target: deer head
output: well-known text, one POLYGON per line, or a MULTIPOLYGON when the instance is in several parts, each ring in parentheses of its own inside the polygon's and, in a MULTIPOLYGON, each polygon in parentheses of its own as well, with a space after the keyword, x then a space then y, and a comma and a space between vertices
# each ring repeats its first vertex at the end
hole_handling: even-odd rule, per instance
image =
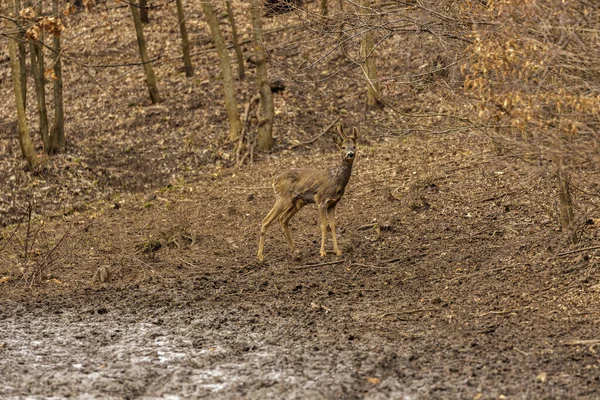
POLYGON ((347 163, 352 164, 354 160, 356 153, 356 143, 358 135, 358 131, 356 127, 353 128, 351 136, 348 136, 344 131, 343 127, 340 122, 337 127, 338 134, 333 134, 333 142, 337 145, 341 152, 341 156, 343 161, 347 163))

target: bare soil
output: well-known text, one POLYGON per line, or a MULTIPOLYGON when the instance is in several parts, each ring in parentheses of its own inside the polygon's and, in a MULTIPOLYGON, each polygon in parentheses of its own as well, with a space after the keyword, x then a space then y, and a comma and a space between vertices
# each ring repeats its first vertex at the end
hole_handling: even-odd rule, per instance
MULTIPOLYGON (((581 225, 579 245, 569 247, 566 235, 558 229, 553 175, 521 159, 497 155, 487 139, 473 133, 407 134, 388 110, 365 111, 359 99, 342 97, 344 123, 360 127, 361 137, 354 173, 336 213, 342 256, 319 257, 319 232, 316 208, 307 206, 291 221, 292 233, 304 257, 295 261, 278 226, 270 227, 263 264, 256 260, 259 224, 272 205, 271 179, 288 166, 328 166, 338 162, 333 143, 326 135, 309 146, 289 146, 315 136, 336 117, 326 106, 309 97, 310 87, 292 83, 279 97, 278 144, 272 154, 257 154, 257 161, 238 170, 232 166, 232 145, 223 140, 224 112, 209 107, 220 100, 219 88, 201 75, 193 79, 206 91, 190 90, 185 78, 163 65, 165 103, 150 107, 135 79, 125 81, 114 98, 94 89, 94 82, 72 82, 71 102, 87 93, 97 104, 90 113, 73 110, 68 151, 49 160, 37 175, 23 170, 12 132, 1 139, 13 156, 2 159, 2 184, 13 185, 5 192, 0 260, 0 398, 196 398, 401 399, 599 398, 600 364, 597 351, 600 300, 598 197, 577 191, 576 207, 587 204, 589 216, 581 225), (99 267, 111 272, 108 283, 92 279, 99 267), (27 200, 32 198, 33 216, 28 223, 27 200)), ((191 35, 202 36, 192 23, 191 35)))

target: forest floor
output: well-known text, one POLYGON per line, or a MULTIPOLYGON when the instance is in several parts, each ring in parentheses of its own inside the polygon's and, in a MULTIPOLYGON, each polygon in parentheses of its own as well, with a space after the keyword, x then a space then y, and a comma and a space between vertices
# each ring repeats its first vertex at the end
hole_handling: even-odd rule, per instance
MULTIPOLYGON (((599 223, 597 198, 578 192, 575 203, 593 205, 574 248, 558 228, 554 175, 519 158, 497 155, 487 138, 469 131, 419 135, 398 126, 390 110, 365 111, 355 81, 343 83, 347 95, 329 103, 310 97, 311 85, 292 83, 275 99, 278 105, 277 146, 271 154, 258 154, 254 163, 235 169, 233 145, 224 140, 224 112, 209 107, 220 102, 220 87, 210 82, 217 73, 214 55, 201 54, 203 63, 192 84, 169 64, 159 66, 164 102, 149 106, 139 71, 102 90, 73 65, 67 66, 68 148, 35 174, 25 171, 17 150, 7 85, 2 86, 0 146, 4 146, 0 183, 10 189, 0 193, 2 232, 0 243, 0 398, 194 398, 403 399, 598 398, 600 394, 599 330, 600 318, 599 223), (300 261, 293 257, 278 226, 272 225, 267 238, 264 263, 256 259, 259 226, 273 202, 271 179, 289 166, 329 166, 339 161, 333 143, 326 135, 307 146, 293 146, 318 134, 340 114, 347 126, 358 126, 361 134, 353 175, 336 213, 342 256, 318 256, 320 234, 316 209, 308 206, 291 221, 292 234, 303 255, 300 261), (110 281, 103 283, 93 279, 99 269, 110 271, 110 281)), ((108 20, 113 27, 124 25, 128 14, 112 11, 108 20)), ((202 31, 190 21, 193 43, 202 43, 202 31)), ((101 38, 110 43, 123 30, 115 29, 101 38)), ((122 39, 134 55, 135 38, 122 39)), ((241 96, 248 99, 252 83, 245 83, 241 96)), ((5 83, 7 63, 0 64, 5 83)), ((110 73, 94 78, 106 82, 110 73)), ((168 40, 148 42, 168 46, 168 40)))

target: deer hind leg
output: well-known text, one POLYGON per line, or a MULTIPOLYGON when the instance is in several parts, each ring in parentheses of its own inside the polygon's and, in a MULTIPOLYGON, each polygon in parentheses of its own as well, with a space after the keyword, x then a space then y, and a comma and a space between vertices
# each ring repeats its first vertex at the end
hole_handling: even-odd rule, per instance
POLYGON ((319 204, 320 222, 321 233, 322 235, 321 241, 320 256, 323 257, 326 255, 325 246, 327 231, 328 225, 327 212, 327 208, 326 204, 319 204))
POLYGON ((337 241, 337 237, 335 225, 335 205, 330 207, 327 211, 327 213, 329 224, 332 234, 333 248, 336 255, 339 256, 342 254, 341 250, 339 249, 337 241))
POLYGON ((290 247, 292 253, 296 253, 296 247, 291 235, 289 228, 289 222, 294 215, 298 212, 302 205, 298 204, 292 204, 282 213, 279 219, 280 223, 290 247))
POLYGON ((257 256, 261 261, 264 260, 264 255, 263 253, 265 240, 265 236, 268 228, 274 219, 281 215, 281 213, 285 210, 288 203, 284 199, 278 198, 275 203, 273 207, 264 219, 261 225, 259 246, 257 256))

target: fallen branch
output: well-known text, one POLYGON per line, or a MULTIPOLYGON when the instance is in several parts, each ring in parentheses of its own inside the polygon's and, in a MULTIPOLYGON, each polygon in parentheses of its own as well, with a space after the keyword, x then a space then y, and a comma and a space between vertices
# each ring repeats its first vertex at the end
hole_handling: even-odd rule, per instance
POLYGON ((407 257, 400 257, 394 258, 384 261, 382 261, 382 263, 387 264, 395 263, 399 261, 405 260, 409 260, 413 258, 416 258, 425 256, 429 253, 418 253, 418 254, 406 256, 407 257))
POLYGON ((593 339, 589 340, 577 340, 563 341, 562 344, 565 345, 589 345, 600 344, 600 339, 593 339))
POLYGON ((356 228, 357 231, 365 230, 370 229, 376 228, 375 227, 379 224, 375 223, 370 223, 372 224, 363 225, 356 228))
POLYGON ((323 263, 313 264, 308 264, 298 267, 292 269, 296 270, 300 270, 325 266, 339 264, 345 262, 345 260, 337 260, 335 261, 327 262, 323 263))
POLYGON ((324 135, 339 121, 340 117, 339 115, 333 122, 329 125, 318 135, 311 139, 307 141, 301 142, 290 146, 290 150, 296 147, 303 146, 310 144, 314 142, 324 135))
POLYGON ((498 311, 490 311, 479 314, 476 314, 477 317, 482 317, 493 314, 498 315, 508 314, 512 313, 516 313, 516 310, 502 310, 498 311))
POLYGON ((442 309, 440 308, 429 308, 427 309, 418 309, 403 311, 395 312, 391 312, 385 313, 380 316, 380 318, 384 318, 388 316, 396 315, 405 315, 414 314, 422 312, 439 311, 442 309))
POLYGON ((505 193, 495 196, 489 197, 485 199, 478 201, 480 203, 493 201, 497 200, 514 193, 515 192, 505 192, 505 193))
POLYGON ((254 187, 235 186, 230 186, 229 189, 247 190, 251 191, 264 190, 272 189, 272 186, 254 187))
POLYGON ((600 246, 590 246, 592 247, 588 247, 575 250, 558 254, 557 257, 560 257, 568 255, 586 251, 591 250, 600 249, 600 246))
POLYGON ((490 273, 502 271, 507 269, 507 267, 503 266, 504 267, 500 267, 489 270, 479 271, 473 273, 460 276, 454 278, 447 282, 450 283, 463 279, 470 278, 474 276, 490 273))

